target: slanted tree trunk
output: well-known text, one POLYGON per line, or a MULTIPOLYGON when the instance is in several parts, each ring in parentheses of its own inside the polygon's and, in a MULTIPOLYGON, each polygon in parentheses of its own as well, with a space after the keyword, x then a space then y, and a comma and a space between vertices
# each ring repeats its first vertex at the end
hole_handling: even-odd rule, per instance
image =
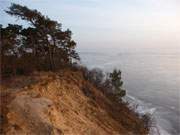
POLYGON ((49 70, 53 71, 54 69, 53 64, 52 53, 52 49, 47 37, 46 35, 46 43, 48 48, 48 52, 49 66, 49 70))
POLYGON ((18 55, 14 49, 12 49, 12 50, 14 54, 13 59, 14 57, 12 65, 13 76, 16 76, 17 65, 17 61, 18 55))
POLYGON ((48 52, 49 62, 49 66, 50 70, 54 70, 53 64, 52 51, 51 47, 48 42, 48 52))
POLYGON ((54 37, 51 38, 53 38, 53 42, 52 55, 53 65, 56 70, 56 68, 55 55, 56 47, 56 42, 54 37))

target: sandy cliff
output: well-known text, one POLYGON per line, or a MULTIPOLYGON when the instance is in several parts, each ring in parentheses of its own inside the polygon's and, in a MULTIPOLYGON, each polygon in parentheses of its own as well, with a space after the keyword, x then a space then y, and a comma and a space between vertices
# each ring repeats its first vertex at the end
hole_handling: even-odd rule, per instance
POLYGON ((26 135, 24 134, 33 135, 59 135, 63 134, 68 135, 111 135, 146 134, 147 130, 143 126, 143 122, 131 111, 124 105, 117 104, 106 97, 101 91, 96 88, 90 83, 85 80, 82 75, 81 71, 63 70, 56 73, 49 72, 45 72, 35 73, 29 76, 21 76, 9 79, 4 81, 1 85, 1 108, 3 108, 1 112, 1 127, 3 134, 12 135, 26 135))

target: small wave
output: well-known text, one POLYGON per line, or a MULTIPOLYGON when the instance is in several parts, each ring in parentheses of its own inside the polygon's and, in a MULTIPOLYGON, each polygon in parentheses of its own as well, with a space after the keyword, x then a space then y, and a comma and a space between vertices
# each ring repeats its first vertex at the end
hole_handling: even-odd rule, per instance
POLYGON ((123 100, 129 103, 129 108, 133 110, 141 116, 145 114, 149 114, 153 117, 153 121, 154 121, 149 133, 149 135, 170 135, 170 133, 161 127, 157 122, 156 118, 154 114, 155 113, 157 109, 155 107, 149 108, 147 104, 140 100, 130 95, 127 95, 123 100))

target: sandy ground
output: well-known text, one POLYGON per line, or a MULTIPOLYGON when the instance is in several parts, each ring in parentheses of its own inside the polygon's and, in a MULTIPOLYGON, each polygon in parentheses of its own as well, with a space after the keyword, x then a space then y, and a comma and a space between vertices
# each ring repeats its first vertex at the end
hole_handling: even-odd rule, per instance
POLYGON ((143 129, 143 122, 131 111, 123 104, 118 104, 114 102, 105 96, 101 91, 96 88, 90 83, 86 81, 83 77, 81 72, 77 71, 63 70, 56 73, 48 72, 33 73, 32 75, 28 76, 24 76, 14 77, 10 79, 4 80, 1 86, 1 117, 0 121, 1 127, 1 133, 8 135, 60 135, 62 134, 69 135, 135 135, 146 134, 147 130, 143 129))

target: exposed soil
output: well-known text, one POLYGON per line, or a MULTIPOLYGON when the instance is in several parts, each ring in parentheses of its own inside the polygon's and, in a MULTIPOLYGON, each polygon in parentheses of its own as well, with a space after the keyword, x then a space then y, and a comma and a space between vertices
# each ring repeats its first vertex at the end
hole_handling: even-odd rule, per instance
POLYGON ((143 127, 143 122, 133 111, 129 110, 125 104, 118 103, 106 97, 100 90, 95 87, 90 83, 84 79, 80 71, 74 71, 65 69, 55 73, 49 72, 40 72, 34 73, 29 76, 20 76, 5 80, 3 82, 1 85, 1 113, 0 118, 1 130, 1 134, 12 135, 59 135, 63 134, 68 135, 135 135, 147 134, 147 130, 143 127))

